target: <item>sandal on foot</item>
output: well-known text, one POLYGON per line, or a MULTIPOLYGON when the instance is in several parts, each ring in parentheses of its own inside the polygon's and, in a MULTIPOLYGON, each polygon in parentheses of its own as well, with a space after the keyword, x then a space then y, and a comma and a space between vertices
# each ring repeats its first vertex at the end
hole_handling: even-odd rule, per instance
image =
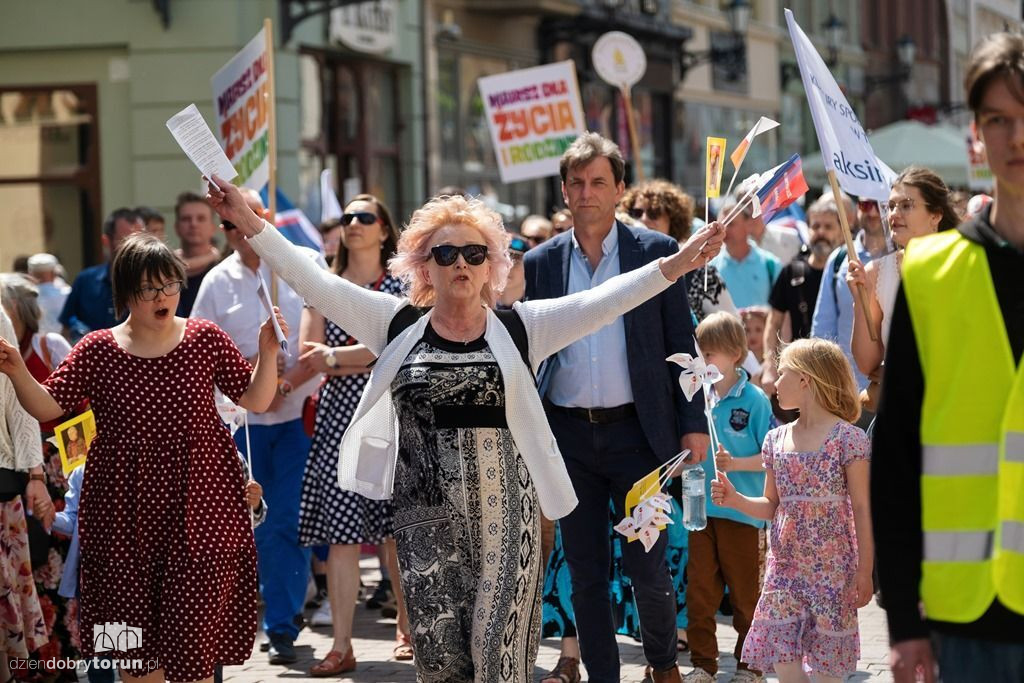
POLYGON ((409 661, 414 659, 414 652, 410 636, 406 635, 401 635, 397 638, 395 647, 393 649, 393 656, 396 661, 409 661))
POLYGON ((335 650, 330 651, 322 661, 312 667, 309 672, 310 676, 315 677, 328 677, 352 671, 356 669, 356 661, 353 650, 350 648, 343 658, 341 653, 335 650))
POLYGON ((541 679, 541 683, 580 683, 581 679, 579 668, 579 659, 572 657, 560 657, 555 668, 541 679))

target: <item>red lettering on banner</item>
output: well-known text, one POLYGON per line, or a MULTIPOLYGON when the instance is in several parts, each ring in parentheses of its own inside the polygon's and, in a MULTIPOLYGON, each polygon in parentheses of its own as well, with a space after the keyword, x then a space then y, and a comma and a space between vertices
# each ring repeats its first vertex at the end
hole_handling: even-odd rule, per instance
POLYGON ((235 109, 221 124, 221 135, 224 141, 225 152, 229 159, 234 160, 248 142, 257 137, 261 129, 267 124, 268 108, 266 100, 268 92, 268 83, 263 83, 246 99, 245 103, 235 109))
POLYGON ((556 82, 542 84, 542 89, 544 96, 548 97, 567 94, 568 90, 565 80, 556 82))
POLYGON ((576 128, 571 102, 565 101, 558 101, 544 104, 539 104, 528 108, 494 113, 494 122, 498 127, 500 142, 507 142, 524 138, 532 134, 539 135, 576 128))

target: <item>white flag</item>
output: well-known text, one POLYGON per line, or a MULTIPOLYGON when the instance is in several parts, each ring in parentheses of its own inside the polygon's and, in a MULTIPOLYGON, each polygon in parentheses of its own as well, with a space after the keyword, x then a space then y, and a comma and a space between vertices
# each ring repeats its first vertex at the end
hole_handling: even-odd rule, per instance
POLYGON ((342 208, 333 189, 332 174, 330 169, 324 169, 321 174, 320 178, 321 200, 321 224, 341 218, 343 213, 342 208))
POLYGON ((848 192, 861 198, 868 198, 884 201, 888 199, 890 188, 886 175, 869 142, 866 134, 855 113, 829 70, 809 39, 796 22, 791 11, 786 8, 785 15, 822 154, 826 171, 834 170, 840 186, 848 192))
POLYGON ((760 134, 778 127, 780 123, 769 118, 762 116, 731 154, 730 158, 735 168, 738 169, 744 160, 750 145, 755 137, 760 134))

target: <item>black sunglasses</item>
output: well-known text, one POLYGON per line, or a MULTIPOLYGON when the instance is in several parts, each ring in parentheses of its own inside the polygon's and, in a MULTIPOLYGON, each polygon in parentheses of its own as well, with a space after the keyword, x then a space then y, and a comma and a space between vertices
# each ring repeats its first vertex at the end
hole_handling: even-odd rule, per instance
POLYGON ((649 218, 653 220, 657 220, 661 217, 662 213, 661 209, 657 208, 652 208, 644 209, 635 207, 629 209, 627 212, 631 217, 638 220, 642 219, 643 215, 646 213, 649 218))
POLYGON ((475 266, 481 265, 487 259, 488 249, 486 245, 476 244, 463 245, 465 246, 443 245, 439 245, 432 248, 431 253, 437 264, 445 267, 453 265, 456 261, 460 252, 467 264, 475 266))
POLYGON ((362 225, 371 225, 377 221, 379 217, 375 214, 370 212, 356 212, 352 213, 344 213, 341 218, 341 223, 344 227, 350 225, 354 219, 359 221, 362 225))

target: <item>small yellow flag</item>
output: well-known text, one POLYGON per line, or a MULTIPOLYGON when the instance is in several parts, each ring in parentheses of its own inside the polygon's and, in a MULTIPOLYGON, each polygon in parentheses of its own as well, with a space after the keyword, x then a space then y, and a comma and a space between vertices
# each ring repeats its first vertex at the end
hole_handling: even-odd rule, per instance
POLYGON ((716 198, 720 196, 726 146, 727 142, 725 138, 707 137, 706 171, 706 198, 716 198))

